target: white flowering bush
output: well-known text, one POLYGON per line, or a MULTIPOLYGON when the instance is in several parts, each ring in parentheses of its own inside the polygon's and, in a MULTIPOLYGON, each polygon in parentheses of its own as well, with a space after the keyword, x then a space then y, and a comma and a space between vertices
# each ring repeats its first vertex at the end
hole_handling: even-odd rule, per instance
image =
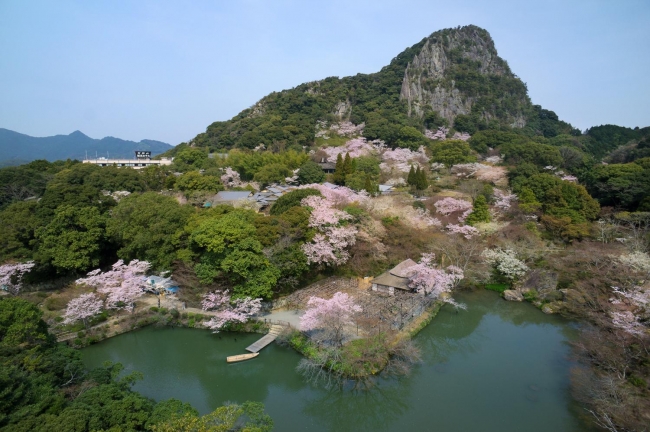
POLYGON ((650 274, 650 256, 644 252, 636 251, 631 253, 622 255, 618 257, 618 261, 622 264, 634 270, 650 274))
POLYGON ((487 249, 483 251, 482 255, 486 262, 495 267, 496 270, 505 277, 513 281, 525 275, 529 268, 520 260, 516 256, 516 252, 511 249, 487 249))

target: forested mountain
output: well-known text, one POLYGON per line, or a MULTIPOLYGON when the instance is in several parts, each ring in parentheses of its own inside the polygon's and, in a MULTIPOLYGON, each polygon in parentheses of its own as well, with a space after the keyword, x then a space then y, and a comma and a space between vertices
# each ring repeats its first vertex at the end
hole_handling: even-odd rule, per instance
POLYGON ((84 160, 87 151, 89 157, 97 155, 106 157, 108 155, 112 158, 133 158, 135 150, 150 150, 155 155, 168 151, 172 146, 163 142, 151 140, 142 140, 138 142, 130 141, 112 137, 106 137, 102 139, 92 139, 78 130, 68 135, 59 135, 48 137, 34 137, 6 129, 0 128, 0 165, 16 165, 40 159, 44 159, 50 161, 72 159, 84 160))
POLYGON ((383 139, 389 146, 409 147, 411 142, 418 141, 424 130, 447 126, 461 132, 473 133, 486 129, 515 130, 530 136, 553 137, 560 134, 581 135, 570 124, 560 121, 555 113, 532 104, 528 96, 526 86, 510 69, 506 61, 499 57, 492 39, 486 30, 472 25, 436 32, 396 56, 389 64, 376 73, 341 78, 331 77, 318 81, 302 84, 292 89, 272 93, 230 120, 215 122, 191 141, 191 145, 213 149, 253 148, 261 144, 276 149, 307 146, 314 142, 317 122, 346 120, 356 124, 365 123, 364 136, 369 139, 383 139))

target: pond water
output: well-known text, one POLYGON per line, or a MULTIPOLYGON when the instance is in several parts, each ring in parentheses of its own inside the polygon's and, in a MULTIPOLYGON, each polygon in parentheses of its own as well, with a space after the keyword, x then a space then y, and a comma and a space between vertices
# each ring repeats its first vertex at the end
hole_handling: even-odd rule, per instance
POLYGON ((256 334, 213 334, 205 330, 177 328, 146 328, 119 336, 82 350, 84 360, 89 367, 99 366, 105 361, 121 362, 127 371, 137 370, 144 373, 144 379, 135 385, 134 389, 156 400, 176 398, 191 404, 204 414, 227 402, 261 401, 273 418, 277 431, 479 431, 483 432, 588 431, 577 417, 579 408, 574 405, 569 392, 570 351, 567 342, 575 336, 575 329, 561 318, 544 315, 530 305, 503 301, 496 293, 484 291, 457 295, 457 299, 468 304, 468 310, 457 312, 445 305, 434 321, 414 339, 422 350, 423 360, 408 377, 381 379, 368 391, 327 390, 307 384, 294 370, 301 357, 290 349, 273 344, 263 350, 256 359, 238 364, 226 364, 225 356, 243 353, 245 347, 259 338, 256 334))

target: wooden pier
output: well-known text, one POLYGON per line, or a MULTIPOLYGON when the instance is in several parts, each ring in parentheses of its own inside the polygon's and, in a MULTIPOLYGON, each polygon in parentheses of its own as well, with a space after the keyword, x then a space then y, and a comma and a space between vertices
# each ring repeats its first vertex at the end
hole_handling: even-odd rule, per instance
POLYGON ((283 326, 275 324, 271 326, 269 333, 264 336, 253 344, 246 348, 247 351, 254 353, 258 352, 276 339, 278 335, 282 332, 283 326))

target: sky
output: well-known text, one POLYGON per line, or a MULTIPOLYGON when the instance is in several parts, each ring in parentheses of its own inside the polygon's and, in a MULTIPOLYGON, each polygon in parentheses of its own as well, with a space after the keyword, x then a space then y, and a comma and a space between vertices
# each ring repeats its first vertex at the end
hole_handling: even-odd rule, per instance
POLYGON ((154 139, 173 144, 188 141, 214 121, 227 120, 271 92, 331 76, 344 76, 378 71, 400 52, 439 29, 474 24, 489 30, 499 54, 527 85, 532 102, 556 112, 560 118, 583 130, 599 124, 650 127, 650 0, 582 1, 447 0, 370 0, 366 1, 216 0, 204 1, 142 0, 44 1, 28 0, 0 0, 0 127, 35 136, 66 134, 79 130, 94 138, 113 136, 128 140, 154 139))

